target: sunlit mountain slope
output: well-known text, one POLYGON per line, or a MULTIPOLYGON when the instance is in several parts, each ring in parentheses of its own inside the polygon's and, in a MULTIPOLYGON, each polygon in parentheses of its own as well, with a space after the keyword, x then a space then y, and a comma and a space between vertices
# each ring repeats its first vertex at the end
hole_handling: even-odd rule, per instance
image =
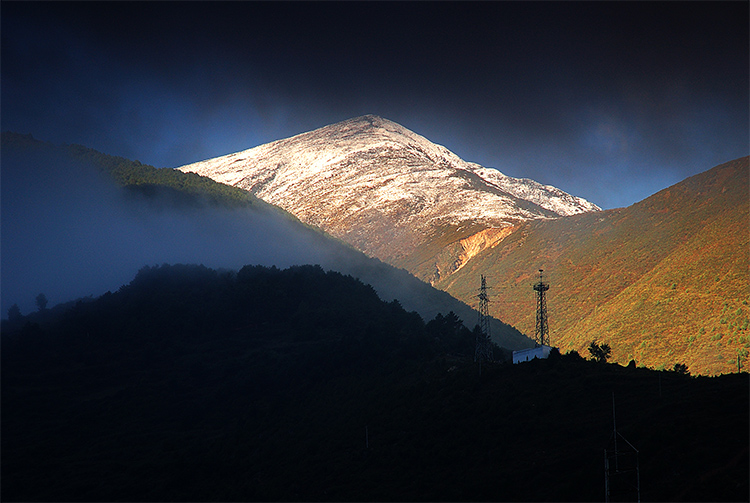
POLYGON ((676 363, 686 363, 692 371, 709 374, 732 371, 746 361, 749 347, 748 276, 748 158, 735 160, 688 179, 627 208, 602 211, 586 201, 529 180, 512 179, 495 170, 462 161, 449 151, 394 123, 375 116, 364 116, 245 151, 179 168, 239 187, 294 214, 306 223, 320 227, 370 255, 399 267, 475 307, 479 274, 485 274, 493 287, 491 313, 533 336, 535 302, 531 287, 538 269, 546 269, 551 285, 549 304, 553 344, 582 352, 593 339, 612 345, 614 359, 625 364, 632 359, 643 365, 672 367, 676 363))
POLYGON ((671 368, 677 362, 687 364, 692 372, 711 374, 736 371, 738 355, 742 366, 747 365, 750 331, 750 281, 748 274, 750 240, 748 190, 748 157, 725 163, 664 190, 630 207, 551 220, 523 223, 497 246, 480 252, 463 269, 435 285, 462 299, 471 299, 474 278, 480 273, 488 276, 492 291, 491 313, 508 321, 525 333, 534 334, 534 293, 531 287, 537 270, 543 268, 551 285, 548 301, 552 343, 566 349, 575 349, 583 353, 591 339, 610 344, 614 360, 626 364, 633 358, 640 365, 671 368))

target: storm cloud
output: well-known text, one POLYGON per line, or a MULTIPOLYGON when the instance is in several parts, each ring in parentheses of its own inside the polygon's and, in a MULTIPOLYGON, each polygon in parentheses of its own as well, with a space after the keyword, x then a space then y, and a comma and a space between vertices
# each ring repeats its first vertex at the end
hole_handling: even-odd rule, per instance
POLYGON ((369 112, 393 120, 444 146, 466 160, 555 186, 607 208, 629 205, 691 175, 748 154, 748 6, 746 2, 356 2, 345 3, 249 2, 58 2, 46 3, 2 2, 2 128, 58 143, 76 143, 160 167, 173 167, 245 149, 369 112))

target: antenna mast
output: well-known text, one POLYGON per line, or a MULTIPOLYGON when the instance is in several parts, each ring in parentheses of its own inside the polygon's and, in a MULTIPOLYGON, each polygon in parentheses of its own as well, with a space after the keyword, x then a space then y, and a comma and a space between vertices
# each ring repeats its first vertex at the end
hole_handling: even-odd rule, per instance
POLYGON ((486 279, 484 275, 481 275, 481 283, 480 292, 478 296, 479 300, 479 307, 478 324, 480 331, 477 335, 476 342, 475 356, 474 360, 479 362, 486 361, 493 361, 490 331, 490 319, 488 306, 489 300, 487 293, 486 279))
POLYGON ((537 346, 545 345, 550 346, 547 312, 546 297, 546 293, 549 289, 549 284, 543 282, 543 269, 539 269, 539 282, 533 285, 533 289, 536 291, 537 303, 536 320, 535 341, 537 346))

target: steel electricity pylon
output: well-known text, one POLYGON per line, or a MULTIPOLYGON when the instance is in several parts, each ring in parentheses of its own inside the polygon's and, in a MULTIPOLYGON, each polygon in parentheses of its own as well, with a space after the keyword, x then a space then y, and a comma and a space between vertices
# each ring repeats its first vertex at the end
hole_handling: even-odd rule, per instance
POLYGON ((537 303, 535 339, 537 346, 545 345, 550 346, 546 299, 546 293, 549 289, 549 284, 543 282, 543 269, 539 269, 539 282, 533 285, 533 288, 536 292, 537 303))
POLYGON ((489 304, 489 298, 487 294, 486 278, 481 274, 481 285, 478 297, 479 298, 478 321, 479 332, 476 337, 475 360, 480 362, 485 361, 493 361, 490 328, 490 319, 488 306, 489 304))

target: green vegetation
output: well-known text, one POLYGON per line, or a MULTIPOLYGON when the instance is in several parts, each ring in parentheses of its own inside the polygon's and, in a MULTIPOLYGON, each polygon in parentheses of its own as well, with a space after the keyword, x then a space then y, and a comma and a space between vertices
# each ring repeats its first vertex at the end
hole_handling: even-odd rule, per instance
POLYGON ((2 461, 2 501, 377 501, 600 501, 604 496, 602 454, 612 430, 612 392, 616 397, 618 430, 639 449, 643 501, 739 501, 748 495, 748 374, 702 377, 587 361, 574 352, 518 365, 485 365, 480 375, 472 358, 473 334, 450 312, 426 323, 394 302, 381 302, 370 287, 352 278, 311 266, 280 269, 247 266, 237 272, 182 265, 143 268, 131 283, 115 292, 34 313, 2 324, 2 461))
POLYGON ((4 148, 56 151, 71 158, 89 164, 134 194, 150 198, 167 195, 172 196, 177 203, 185 205, 196 205, 205 204, 232 207, 245 207, 255 205, 270 207, 244 190, 216 182, 207 177, 166 168, 157 168, 120 157, 107 155, 80 145, 57 146, 50 143, 38 141, 31 136, 8 132, 2 132, 2 144, 4 148))

